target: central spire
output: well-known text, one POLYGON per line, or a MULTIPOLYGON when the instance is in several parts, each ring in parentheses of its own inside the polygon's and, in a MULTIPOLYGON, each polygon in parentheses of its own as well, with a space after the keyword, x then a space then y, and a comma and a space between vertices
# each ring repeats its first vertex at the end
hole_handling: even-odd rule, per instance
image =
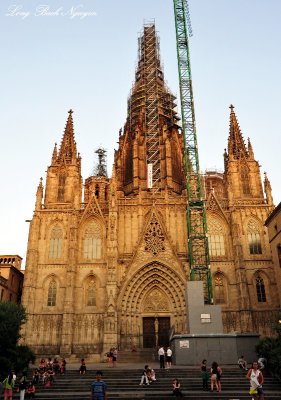
POLYGON ((170 93, 165 83, 160 61, 159 48, 159 39, 156 33, 155 24, 146 24, 142 35, 139 39, 139 53, 138 65, 135 78, 135 82, 128 100, 128 123, 129 131, 132 132, 138 127, 144 131, 146 143, 146 162, 152 167, 152 175, 153 185, 158 185, 161 177, 160 164, 160 145, 161 129, 165 123, 169 127, 176 125, 179 119, 174 109, 176 107, 174 95, 170 93))
POLYGON ((116 178, 118 182, 118 190, 123 191, 126 196, 137 195, 142 191, 151 192, 152 197, 157 193, 170 188, 176 195, 181 194, 185 187, 182 160, 183 139, 178 124, 179 118, 175 109, 176 105, 175 101, 176 97, 171 93, 165 83, 159 55, 159 42, 154 23, 144 25, 143 32, 138 41, 138 62, 135 75, 135 80, 128 101, 128 110, 126 123, 123 130, 119 130, 119 145, 115 155, 116 178))

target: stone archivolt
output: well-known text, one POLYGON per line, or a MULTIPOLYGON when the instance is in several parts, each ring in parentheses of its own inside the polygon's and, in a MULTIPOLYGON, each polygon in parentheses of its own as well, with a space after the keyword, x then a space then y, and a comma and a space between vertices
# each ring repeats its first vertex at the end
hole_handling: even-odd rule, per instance
POLYGON ((167 306, 170 305, 171 309, 179 311, 184 310, 185 298, 184 293, 185 289, 183 276, 182 278, 170 268, 162 264, 156 262, 145 266, 130 278, 129 282, 125 285, 120 297, 122 298, 121 303, 121 311, 124 316, 127 313, 133 313, 141 314, 145 303, 145 300, 149 294, 154 293, 162 296, 166 295, 166 302, 167 306))

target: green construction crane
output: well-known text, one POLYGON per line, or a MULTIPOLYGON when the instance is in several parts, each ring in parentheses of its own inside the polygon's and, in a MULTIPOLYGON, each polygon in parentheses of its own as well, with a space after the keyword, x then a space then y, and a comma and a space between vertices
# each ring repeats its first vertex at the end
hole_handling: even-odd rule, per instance
POLYGON ((205 206, 202 194, 202 190, 196 130, 194 105, 188 37, 188 29, 189 17, 187 0, 174 0, 174 9, 176 33, 178 65, 181 105, 182 123, 182 127, 184 142, 184 159, 186 180, 187 196, 187 209, 186 213, 187 217, 188 249, 190 272, 190 279, 204 282, 204 298, 205 302, 210 304, 213 302, 209 252, 205 206))

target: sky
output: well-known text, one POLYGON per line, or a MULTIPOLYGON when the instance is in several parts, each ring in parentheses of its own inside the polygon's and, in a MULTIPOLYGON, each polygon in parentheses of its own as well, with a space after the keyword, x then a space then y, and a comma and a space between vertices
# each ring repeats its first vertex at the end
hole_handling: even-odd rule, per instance
MULTIPOLYGON (((179 94, 174 20, 172 0, 0 0, 0 45, 1 63, 0 86, 0 146, 1 152, 0 193, 0 254, 17 254, 25 259, 29 224, 24 221, 32 219, 35 202, 35 195, 41 176, 45 184, 47 168, 50 164, 52 152, 55 142, 60 143, 70 107, 74 110, 73 118, 77 148, 82 157, 82 174, 84 179, 88 177, 97 161, 95 151, 101 145, 108 151, 108 173, 111 174, 114 150, 117 146, 119 129, 125 124, 127 109, 127 100, 133 82, 137 59, 138 38, 144 23, 154 21, 160 38, 160 48, 166 83, 174 94, 179 94)), ((229 128, 229 105, 233 103, 245 142, 250 136, 256 159, 260 162, 262 175, 265 170, 271 182, 275 206, 281 201, 280 166, 280 133, 281 53, 280 49, 281 29, 281 0, 189 0, 189 6, 193 35, 190 39, 190 50, 196 120, 199 147, 200 167, 202 171, 208 168, 223 169, 223 151, 226 146, 229 128)))

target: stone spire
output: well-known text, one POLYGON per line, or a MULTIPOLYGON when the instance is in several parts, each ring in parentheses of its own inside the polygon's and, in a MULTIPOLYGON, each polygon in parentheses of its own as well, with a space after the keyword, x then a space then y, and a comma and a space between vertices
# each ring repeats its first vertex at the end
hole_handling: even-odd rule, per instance
POLYGON ((266 201, 268 205, 273 205, 273 203, 272 190, 271 185, 266 172, 264 172, 264 188, 266 196, 266 201))
POLYGON ((249 137, 248 139, 248 152, 249 158, 254 159, 254 154, 252 146, 250 139, 249 137))
POLYGON ((228 142, 228 154, 230 158, 237 159, 237 160, 242 158, 240 157, 248 158, 248 153, 237 119, 236 115, 234 111, 234 107, 231 103, 230 107, 231 111, 230 116, 230 126, 228 142))
POLYGON ((35 208, 36 210, 40 210, 42 207, 43 191, 43 185, 42 183, 43 179, 41 176, 40 181, 40 182, 37 189, 36 195, 36 199, 35 208))
POLYGON ((57 144, 56 142, 53 150, 52 159, 52 165, 55 165, 57 161, 57 144))
POLYGON ((75 164, 77 160, 77 156, 76 143, 74 139, 74 134, 73 121, 72 116, 73 112, 70 108, 69 113, 63 137, 61 143, 58 157, 57 158, 57 163, 61 164, 63 161, 67 164, 75 164))

